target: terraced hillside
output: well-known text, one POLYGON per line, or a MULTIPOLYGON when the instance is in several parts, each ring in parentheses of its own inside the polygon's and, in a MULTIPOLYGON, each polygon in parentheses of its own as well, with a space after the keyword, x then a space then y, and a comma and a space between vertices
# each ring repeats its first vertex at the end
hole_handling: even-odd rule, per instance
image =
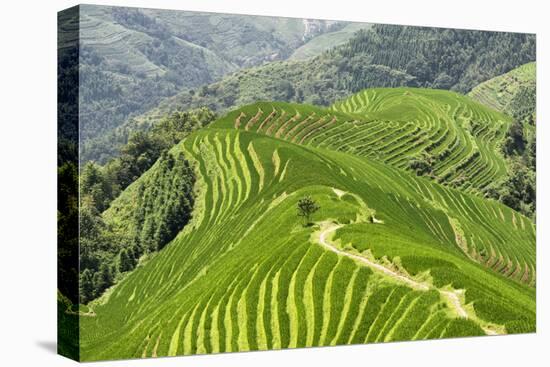
POLYGON ((513 117, 515 109, 514 101, 522 91, 522 89, 529 89, 535 92, 536 86, 536 62, 528 63, 516 68, 505 74, 496 77, 484 82, 472 89, 468 94, 473 99, 492 108, 506 113, 513 117))
POLYGON ((499 149, 511 121, 510 117, 481 105, 468 98, 453 92, 426 89, 406 88, 385 88, 381 89, 367 89, 333 105, 330 110, 293 104, 277 103, 257 103, 232 112, 217 125, 227 127, 234 127, 267 135, 297 143, 340 151, 373 158, 400 168, 409 169, 412 158, 427 159, 429 163, 427 175, 432 176, 439 182, 471 192, 476 192, 506 174, 506 163, 499 149))
MULTIPOLYGON (((451 189, 369 158, 329 149, 328 144, 304 144, 314 126, 333 123, 355 115, 304 107, 293 121, 281 117, 283 104, 265 104, 240 111, 248 118, 239 118, 232 113, 218 123, 193 134, 172 149, 171 154, 182 153, 193 162, 197 173, 196 204, 192 221, 168 246, 131 274, 99 300, 91 304, 93 316, 81 316, 81 355, 83 360, 162 356, 407 340, 535 331, 535 226, 529 219, 502 205, 451 189), (296 201, 309 194, 322 208, 312 217, 313 225, 304 227, 296 214, 296 201), (262 107, 277 107, 280 114, 262 107)), ((132 200, 138 194, 139 180, 128 188, 118 200, 132 200)))

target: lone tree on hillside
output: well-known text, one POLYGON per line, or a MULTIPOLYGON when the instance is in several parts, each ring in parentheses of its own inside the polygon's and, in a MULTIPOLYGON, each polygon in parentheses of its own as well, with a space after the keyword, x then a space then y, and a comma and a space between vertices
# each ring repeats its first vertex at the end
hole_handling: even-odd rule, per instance
POLYGON ((297 205, 298 215, 299 217, 303 217, 304 219, 304 226, 306 226, 310 221, 311 215, 320 209, 319 205, 309 196, 306 196, 298 201, 297 205))

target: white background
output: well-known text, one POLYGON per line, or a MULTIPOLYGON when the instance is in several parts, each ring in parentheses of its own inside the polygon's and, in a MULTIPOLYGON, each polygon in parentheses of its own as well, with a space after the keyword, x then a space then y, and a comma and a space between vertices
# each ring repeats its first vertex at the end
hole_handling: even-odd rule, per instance
MULTIPOLYGON (((37 1, 10 0, 2 2, 0 26, 0 91, 0 309, 0 366, 66 366, 74 363, 55 354, 56 326, 56 12, 78 3, 74 1, 51 0, 37 1)), ((527 32, 537 32, 538 112, 538 235, 537 239, 538 281, 538 333, 529 335, 492 337, 279 351, 97 363, 98 366, 246 366, 315 365, 319 366, 360 365, 452 366, 485 365, 499 366, 548 365, 550 339, 549 302, 548 198, 549 176, 544 163, 549 160, 549 96, 550 80, 549 74, 550 22, 544 0, 484 1, 362 0, 280 0, 264 1, 254 0, 104 1, 96 0, 97 4, 119 5, 332 19, 372 22, 527 32)))

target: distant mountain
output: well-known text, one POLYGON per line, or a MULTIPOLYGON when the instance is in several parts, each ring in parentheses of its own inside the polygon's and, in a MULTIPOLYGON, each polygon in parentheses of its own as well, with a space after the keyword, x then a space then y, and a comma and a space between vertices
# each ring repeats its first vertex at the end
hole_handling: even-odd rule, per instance
POLYGON ((293 52, 289 59, 294 60, 301 60, 317 56, 323 52, 330 49, 345 43, 354 36, 354 35, 358 30, 371 28, 372 24, 360 23, 350 23, 340 30, 332 32, 328 32, 318 36, 297 49, 293 52))
MULTIPOLYGON (((336 32, 347 26, 346 22, 191 12, 82 5, 80 11, 81 52, 80 56, 81 110, 81 139, 85 142, 103 135, 118 126, 130 116, 142 113, 155 106, 164 98, 172 96, 184 89, 190 89, 217 81, 226 74, 236 70, 276 60, 285 60, 298 48, 326 32, 336 32)), ((101 152, 93 149, 85 149, 82 156, 84 160, 101 158, 101 152)))
MULTIPOLYGON (((447 89, 465 93, 481 82, 506 72, 518 66, 535 59, 535 41, 534 35, 478 31, 471 31, 388 25, 373 25, 368 29, 359 31, 347 42, 310 59, 275 62, 253 68, 240 70, 224 77, 221 81, 196 89, 184 91, 173 97, 164 99, 159 105, 133 121, 126 125, 129 130, 141 125, 149 126, 168 112, 206 105, 213 110, 222 111, 263 100, 270 100, 327 105, 365 88, 407 86, 447 89)), ((325 34, 316 40, 330 36, 325 34)))

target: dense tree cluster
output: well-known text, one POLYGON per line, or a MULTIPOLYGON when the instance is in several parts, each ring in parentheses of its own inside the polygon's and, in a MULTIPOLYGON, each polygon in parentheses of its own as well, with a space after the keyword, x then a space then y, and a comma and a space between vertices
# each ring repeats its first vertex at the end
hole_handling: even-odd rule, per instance
POLYGON ((78 171, 76 163, 68 161, 61 164, 58 168, 58 205, 57 220, 58 228, 57 232, 58 250, 57 256, 58 282, 58 288, 61 293, 73 302, 77 302, 78 298, 78 262, 79 258, 78 249, 78 223, 79 219, 78 202, 78 171))
POLYGON ((208 124, 216 118, 215 113, 205 108, 195 110, 171 113, 147 131, 137 131, 131 135, 127 144, 122 147, 118 157, 112 159, 103 166, 93 162, 88 162, 84 165, 80 174, 80 287, 81 301, 85 303, 99 296, 118 279, 119 275, 134 269, 142 255, 157 251, 170 241, 183 227, 190 217, 193 205, 194 172, 181 153, 174 156, 167 151, 192 132, 208 124), (123 191, 156 163, 156 167, 148 175, 137 182, 137 190, 129 191, 136 195, 130 202, 122 200, 122 204, 113 204, 113 200, 120 196, 123 191), (112 205, 117 205, 116 210, 123 219, 124 226, 113 226, 113 218, 104 218, 103 212, 112 205))
POLYGON ((207 108, 200 108, 195 110, 182 112, 178 111, 165 117, 147 131, 137 131, 131 134, 126 145, 121 146, 119 156, 110 160, 103 166, 93 162, 88 162, 83 166, 81 176, 81 189, 84 195, 93 199, 93 204, 98 211, 102 212, 109 206, 110 202, 154 164, 164 151, 168 150, 192 132, 207 125, 215 119, 216 115, 207 108))
MULTIPOLYGON (((99 296, 119 279, 121 275, 134 269, 142 256, 153 253, 161 249, 176 236, 190 219, 194 202, 193 191, 195 180, 194 171, 182 153, 173 154, 163 151, 154 168, 136 183, 137 187, 126 192, 119 201, 113 202, 113 211, 117 214, 105 217, 99 211, 91 193, 85 194, 81 201, 80 216, 80 301, 85 303, 99 296)), ((89 170, 86 174, 91 174, 89 170)))
POLYGON ((418 27, 391 25, 376 25, 369 31, 361 31, 337 52, 349 58, 361 54, 372 55, 372 64, 387 66, 396 70, 402 70, 414 77, 414 86, 455 90, 463 93, 468 91, 483 81, 504 73, 527 62, 535 60, 536 55, 534 35, 526 34, 418 27))
POLYGON ((416 156, 410 159, 409 164, 409 168, 419 176, 427 176, 434 179, 433 168, 434 162, 434 158, 429 154, 427 152, 423 152, 420 156, 416 156))
POLYGON ((529 86, 522 86, 507 107, 514 119, 509 128, 502 147, 503 152, 509 163, 508 175, 503 180, 493 183, 485 192, 486 196, 495 199, 533 219, 536 217, 536 116, 536 88, 534 84, 529 86))

